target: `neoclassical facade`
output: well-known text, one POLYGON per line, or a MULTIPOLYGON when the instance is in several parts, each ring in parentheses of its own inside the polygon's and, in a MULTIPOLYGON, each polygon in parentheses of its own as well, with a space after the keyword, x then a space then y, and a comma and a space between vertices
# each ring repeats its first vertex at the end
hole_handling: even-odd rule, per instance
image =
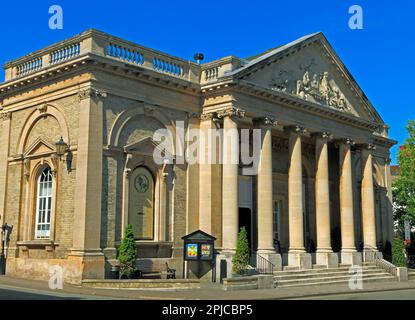
POLYGON ((133 225, 138 257, 137 264, 157 268, 168 262, 181 276, 183 257, 183 236, 199 229, 216 237, 217 259, 225 260, 230 265, 236 246, 238 230, 245 226, 251 250, 274 264, 276 269, 287 268, 335 267, 340 264, 359 264, 370 256, 367 252, 388 251, 393 232, 389 149, 396 143, 388 137, 388 128, 322 34, 309 35, 277 49, 246 59, 231 56, 203 64, 195 63, 168 55, 95 30, 88 30, 74 37, 5 64, 5 81, 0 86, 0 222, 13 226, 7 250, 7 274, 48 280, 50 266, 63 266, 65 282, 79 283, 84 279, 106 277, 112 265, 117 264, 117 250, 127 224, 133 225), (224 139, 217 138, 216 148, 223 154, 240 153, 238 131, 261 129, 259 169, 255 174, 243 174, 249 164, 176 161, 189 149, 190 142, 175 137, 195 128, 207 135, 210 129, 222 129, 224 139), (153 156, 159 146, 153 135, 160 129, 167 129, 170 161, 156 162, 153 156))

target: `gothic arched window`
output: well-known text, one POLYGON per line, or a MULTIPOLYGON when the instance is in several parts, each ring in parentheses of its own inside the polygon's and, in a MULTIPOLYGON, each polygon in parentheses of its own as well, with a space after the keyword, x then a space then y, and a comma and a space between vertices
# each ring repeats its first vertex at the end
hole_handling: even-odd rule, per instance
POLYGON ((35 239, 49 239, 50 237, 51 226, 52 210, 52 191, 53 179, 52 172, 50 167, 46 167, 41 171, 37 180, 36 199, 36 209, 35 232, 35 239))

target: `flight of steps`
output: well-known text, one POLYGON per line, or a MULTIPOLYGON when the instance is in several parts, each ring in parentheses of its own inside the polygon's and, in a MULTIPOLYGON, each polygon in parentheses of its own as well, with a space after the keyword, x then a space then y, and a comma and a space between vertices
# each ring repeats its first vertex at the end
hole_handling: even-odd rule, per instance
POLYGON ((408 280, 415 280, 415 269, 408 269, 408 280))
MULTIPOLYGON (((341 267, 328 269, 326 268, 318 268, 309 270, 295 271, 294 270, 278 271, 274 272, 274 281, 275 287, 287 287, 308 286, 312 286, 330 284, 347 284, 352 274, 349 274, 349 266, 339 266, 341 267)), ((363 282, 393 281, 397 281, 397 277, 390 274, 374 264, 366 263, 362 266, 363 278, 363 282)), ((415 280, 415 273, 414 278, 415 280)))

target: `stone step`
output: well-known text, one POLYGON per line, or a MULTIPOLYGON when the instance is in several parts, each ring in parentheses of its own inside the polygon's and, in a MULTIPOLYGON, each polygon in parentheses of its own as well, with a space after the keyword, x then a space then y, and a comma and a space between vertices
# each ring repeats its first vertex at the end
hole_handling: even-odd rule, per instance
MULTIPOLYGON (((350 276, 349 272, 347 271, 337 271, 333 272, 329 272, 307 273, 295 274, 289 273, 291 274, 286 274, 274 275, 274 279, 282 280, 297 279, 307 279, 311 278, 328 277, 349 276, 350 276)), ((367 270, 363 271, 363 275, 365 275, 376 274, 385 272, 386 273, 383 269, 369 269, 371 270, 367 270)))
MULTIPOLYGON (((327 279, 324 281, 318 281, 303 283, 305 282, 293 283, 282 283, 284 284, 277 283, 275 284, 277 288, 286 287, 292 287, 311 286, 315 286, 331 284, 345 284, 349 282, 349 279, 338 279, 334 278, 332 279, 327 279)), ((393 276, 389 275, 387 276, 380 276, 364 278, 362 279, 363 283, 374 282, 393 281, 397 281, 397 278, 393 276)))
POLYGON ((408 280, 415 280, 415 269, 408 269, 408 280))
MULTIPOLYGON (((332 281, 339 280, 347 280, 347 282, 350 278, 350 275, 344 275, 340 276, 326 276, 310 278, 306 278, 286 279, 275 279, 275 283, 280 284, 286 284, 303 283, 324 282, 334 280, 332 281)), ((395 277, 385 272, 378 272, 372 274, 366 275, 364 274, 362 275, 363 279, 368 278, 389 276, 391 277, 395 277)))
MULTIPOLYGON (((332 272, 345 271, 349 271, 349 267, 340 267, 336 268, 326 268, 322 269, 318 268, 318 269, 297 270, 292 270, 274 271, 274 275, 287 274, 310 274, 322 272, 332 272)), ((367 266, 363 266, 362 268, 363 272, 365 270, 369 270, 378 269, 380 268, 374 265, 369 265, 367 266)))

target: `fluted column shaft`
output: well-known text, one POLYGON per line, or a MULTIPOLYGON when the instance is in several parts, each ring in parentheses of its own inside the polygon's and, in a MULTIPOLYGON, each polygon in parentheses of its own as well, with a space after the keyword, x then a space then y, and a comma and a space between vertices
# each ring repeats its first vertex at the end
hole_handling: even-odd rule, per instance
POLYGON ((316 169, 315 192, 316 214, 317 240, 317 252, 332 252, 331 244, 330 225, 330 199, 329 176, 328 147, 328 140, 330 136, 327 132, 319 134, 316 139, 316 169))
POLYGON ((289 252, 294 253, 299 252, 297 253, 305 252, 304 246, 303 205, 302 167, 301 137, 302 129, 297 127, 296 129, 290 131, 289 142, 289 152, 290 160, 288 176, 288 189, 289 211, 289 252))
POLYGON ((354 225, 353 206, 353 193, 352 174, 351 151, 351 145, 355 143, 350 140, 347 140, 340 143, 340 166, 341 170, 340 183, 340 205, 341 227, 342 252, 356 252, 355 243, 354 225))
POLYGON ((373 183, 372 154, 373 145, 369 145, 362 150, 362 163, 363 173, 361 190, 362 212, 363 234, 363 240, 365 248, 376 248, 376 229, 375 210, 374 187, 373 183))

